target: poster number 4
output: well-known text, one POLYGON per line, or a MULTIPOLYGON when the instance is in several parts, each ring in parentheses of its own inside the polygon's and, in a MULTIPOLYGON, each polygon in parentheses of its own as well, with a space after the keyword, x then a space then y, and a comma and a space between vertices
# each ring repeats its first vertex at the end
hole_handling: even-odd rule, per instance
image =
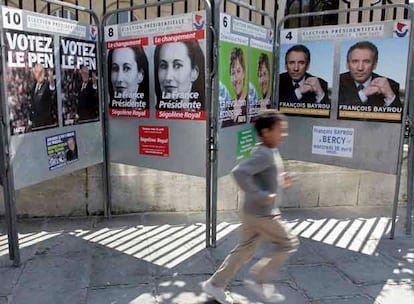
POLYGON ((282 35, 281 36, 282 43, 297 43, 298 41, 298 39, 297 30, 293 29, 294 30, 290 30, 284 31, 282 35))
POLYGON ((12 29, 23 30, 23 24, 22 11, 3 7, 2 10, 3 27, 5 28, 12 29))

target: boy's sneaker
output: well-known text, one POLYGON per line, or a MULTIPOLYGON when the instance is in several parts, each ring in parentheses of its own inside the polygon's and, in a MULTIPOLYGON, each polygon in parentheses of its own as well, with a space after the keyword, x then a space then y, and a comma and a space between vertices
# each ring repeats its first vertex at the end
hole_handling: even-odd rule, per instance
POLYGON ((245 280, 244 282, 246 287, 247 287, 252 291, 263 301, 271 303, 279 303, 285 301, 285 296, 284 296, 277 291, 273 284, 259 284, 252 280, 245 280))
POLYGON ((225 293, 224 288, 217 287, 213 286, 209 279, 206 281, 201 283, 202 290, 206 293, 212 297, 217 301, 222 304, 233 304, 233 300, 230 296, 225 293))

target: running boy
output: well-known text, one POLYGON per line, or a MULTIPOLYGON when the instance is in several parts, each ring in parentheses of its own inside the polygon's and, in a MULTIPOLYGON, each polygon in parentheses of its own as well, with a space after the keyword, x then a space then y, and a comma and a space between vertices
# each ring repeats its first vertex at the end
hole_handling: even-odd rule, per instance
POLYGON ((275 303, 283 301, 285 297, 276 291, 271 281, 280 267, 296 249, 299 243, 297 237, 290 232, 288 227, 283 221, 278 207, 281 202, 281 188, 290 186, 292 181, 284 170, 282 160, 277 148, 283 142, 283 137, 287 135, 287 122, 284 116, 275 110, 264 110, 255 119, 254 126, 262 141, 255 147, 250 158, 246 159, 233 169, 232 173, 238 185, 245 193, 241 216, 241 232, 239 244, 233 249, 210 279, 202 283, 202 290, 213 297, 220 303, 224 304, 233 303, 231 297, 225 293, 224 289, 237 271, 254 256, 258 242, 261 238, 279 247, 272 254, 259 260, 249 271, 251 278, 244 283, 264 301, 275 303))

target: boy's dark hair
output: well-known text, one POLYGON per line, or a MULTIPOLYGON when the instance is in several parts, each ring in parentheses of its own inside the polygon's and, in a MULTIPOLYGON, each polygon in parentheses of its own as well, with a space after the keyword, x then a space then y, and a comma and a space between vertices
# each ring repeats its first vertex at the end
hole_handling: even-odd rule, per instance
POLYGON ((265 129, 271 129, 276 125, 280 124, 282 122, 286 121, 286 117, 281 113, 274 109, 269 109, 261 112, 254 118, 254 126, 258 134, 261 136, 262 130, 265 129))

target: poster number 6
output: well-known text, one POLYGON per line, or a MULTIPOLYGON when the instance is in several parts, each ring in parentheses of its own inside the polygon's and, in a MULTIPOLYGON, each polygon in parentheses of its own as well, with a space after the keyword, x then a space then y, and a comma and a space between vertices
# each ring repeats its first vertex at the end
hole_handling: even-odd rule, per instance
POLYGON ((226 15, 223 19, 223 25, 226 29, 228 25, 228 23, 227 16, 226 15))
POLYGON ((12 29, 23 30, 22 13, 20 10, 6 8, 4 7, 3 6, 2 11, 3 27, 5 28, 12 29))
POLYGON ((222 14, 220 15, 221 19, 221 24, 220 29, 221 31, 226 33, 230 33, 231 21, 231 16, 226 14, 222 14))

